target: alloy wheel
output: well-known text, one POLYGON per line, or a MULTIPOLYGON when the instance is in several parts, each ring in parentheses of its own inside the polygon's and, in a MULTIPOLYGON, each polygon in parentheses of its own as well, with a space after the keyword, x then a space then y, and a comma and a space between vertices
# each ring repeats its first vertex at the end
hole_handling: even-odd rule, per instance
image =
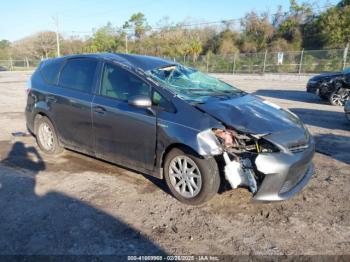
POLYGON ((54 145, 54 135, 50 127, 47 123, 43 122, 44 123, 41 123, 38 129, 38 134, 41 145, 43 146, 45 150, 50 151, 53 149, 54 145))
POLYGON ((175 157, 170 163, 169 168, 169 176, 171 184, 178 194, 179 193, 183 197, 188 198, 192 198, 196 196, 200 192, 202 185, 202 177, 199 169, 195 162, 190 158, 184 155, 175 157))
POLYGON ((342 92, 338 93, 333 93, 330 98, 333 105, 337 105, 342 106, 346 103, 344 102, 347 101, 349 97, 349 94, 346 92, 342 92))

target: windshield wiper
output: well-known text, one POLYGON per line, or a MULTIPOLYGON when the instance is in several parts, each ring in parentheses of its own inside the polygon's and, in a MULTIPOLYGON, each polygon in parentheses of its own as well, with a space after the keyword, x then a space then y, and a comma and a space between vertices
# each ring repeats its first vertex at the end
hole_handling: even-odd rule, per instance
POLYGON ((242 91, 238 92, 240 91, 221 90, 217 90, 209 88, 206 89, 202 88, 190 88, 185 90, 192 91, 196 92, 197 91, 201 92, 208 93, 211 95, 218 96, 224 96, 229 98, 231 97, 230 95, 238 93, 242 93, 242 91))

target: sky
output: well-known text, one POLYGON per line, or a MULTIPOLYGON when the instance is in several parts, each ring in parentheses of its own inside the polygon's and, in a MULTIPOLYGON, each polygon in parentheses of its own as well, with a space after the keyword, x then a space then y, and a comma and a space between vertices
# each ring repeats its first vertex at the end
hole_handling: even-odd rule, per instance
MULTIPOLYGON (((150 25, 155 26, 163 17, 169 17, 170 21, 177 22, 185 21, 183 20, 198 22, 207 22, 241 18, 246 13, 252 10, 259 12, 268 11, 272 13, 276 12, 278 6, 281 5, 285 11, 289 9, 289 0, 174 0, 63 0, 2 0, 0 7, 0 39, 6 39, 12 41, 17 40, 34 33, 45 30, 55 30, 54 16, 59 16, 59 29, 63 36, 68 36, 74 34, 72 31, 76 31, 82 36, 87 32, 111 22, 115 26, 122 26, 125 21, 128 20, 133 13, 140 12, 144 13, 150 25)), ((320 0, 312 2, 317 4, 321 8, 327 6, 336 4, 339 0, 320 0)))

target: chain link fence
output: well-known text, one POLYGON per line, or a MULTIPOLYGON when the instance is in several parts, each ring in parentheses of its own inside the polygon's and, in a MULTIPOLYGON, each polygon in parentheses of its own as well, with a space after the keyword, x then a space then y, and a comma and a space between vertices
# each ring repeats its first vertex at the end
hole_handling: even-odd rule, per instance
POLYGON ((20 71, 33 70, 40 64, 41 60, 36 59, 32 59, 24 58, 25 59, 21 59, 11 60, 13 59, 5 60, 0 60, 0 71, 20 71))
MULTIPOLYGON (((279 52, 247 53, 243 53, 232 55, 219 55, 209 54, 200 56, 194 58, 190 56, 176 57, 166 57, 167 59, 197 68, 202 71, 210 73, 251 74, 278 73, 295 73, 299 74, 316 73, 335 71, 340 71, 347 67, 350 67, 350 53, 346 47, 345 49, 297 51, 279 52)), ((35 69, 39 64, 41 60, 25 58, 24 59, 6 60, 0 60, 0 71, 8 71, 31 70, 35 69)))
POLYGON ((228 55, 224 56, 220 55, 210 55, 200 56, 196 59, 186 56, 179 58, 167 58, 187 65, 197 68, 203 71, 211 73, 241 73, 248 74, 279 73, 296 73, 301 74, 326 72, 335 71, 340 71, 347 67, 350 67, 350 54, 347 49, 336 49, 332 50, 316 50, 300 51, 278 52, 250 53, 244 53, 233 55, 228 55))

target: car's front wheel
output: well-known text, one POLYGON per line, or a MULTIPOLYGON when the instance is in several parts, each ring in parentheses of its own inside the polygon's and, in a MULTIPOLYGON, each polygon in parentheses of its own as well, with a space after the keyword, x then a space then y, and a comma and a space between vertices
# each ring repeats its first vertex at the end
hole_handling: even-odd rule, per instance
POLYGON ((205 159, 198 156, 190 150, 186 149, 182 149, 174 148, 167 154, 164 165, 164 173, 166 182, 172 194, 181 202, 192 205, 199 205, 209 200, 218 192, 220 184, 220 176, 216 160, 213 158, 205 159))
POLYGON ((43 116, 37 116, 35 122, 35 130, 37 143, 40 148, 44 153, 53 155, 54 154, 58 154, 62 152, 63 151, 63 147, 61 147, 58 141, 58 138, 54 127, 50 120, 47 117, 43 116))
POLYGON ((332 92, 329 98, 329 102, 333 105, 338 106, 343 106, 345 103, 349 98, 349 91, 345 89, 342 88, 336 91, 332 92))

